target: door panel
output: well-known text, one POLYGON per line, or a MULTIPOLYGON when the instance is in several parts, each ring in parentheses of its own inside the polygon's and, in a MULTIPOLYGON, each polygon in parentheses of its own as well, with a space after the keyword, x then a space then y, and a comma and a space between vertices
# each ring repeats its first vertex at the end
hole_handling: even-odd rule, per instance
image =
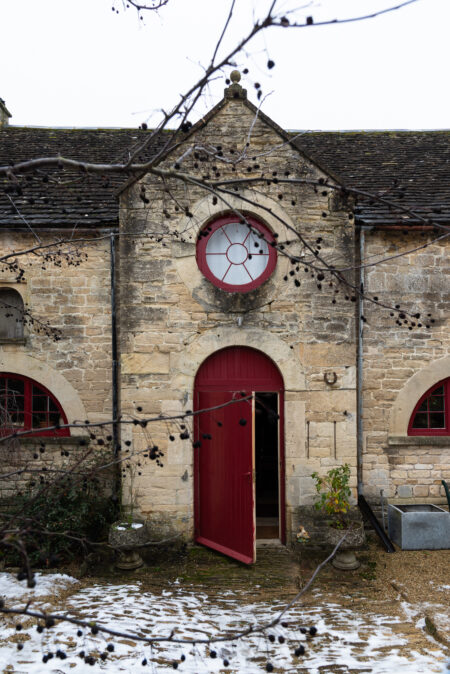
MULTIPOLYGON (((248 564, 253 563, 255 559, 255 544, 252 427, 252 400, 239 400, 219 409, 198 415, 196 419, 196 440, 202 444, 194 449, 195 489, 196 494, 195 503, 196 541, 248 564)), ((196 410, 211 408, 241 398, 243 392, 217 391, 196 391, 196 410)))
POLYGON ((196 416, 194 427, 196 444, 200 442, 201 446, 194 449, 194 484, 195 540, 246 563, 255 562, 255 517, 254 450, 255 440, 253 400, 241 401, 242 392, 272 392, 278 394, 279 410, 279 471, 273 470, 275 479, 278 471, 279 479, 279 520, 281 541, 285 540, 284 496, 283 379, 277 367, 270 358, 259 350, 243 346, 225 347, 210 355, 201 365, 196 375, 194 387, 194 403, 196 411, 217 406, 235 400, 239 402, 196 416))

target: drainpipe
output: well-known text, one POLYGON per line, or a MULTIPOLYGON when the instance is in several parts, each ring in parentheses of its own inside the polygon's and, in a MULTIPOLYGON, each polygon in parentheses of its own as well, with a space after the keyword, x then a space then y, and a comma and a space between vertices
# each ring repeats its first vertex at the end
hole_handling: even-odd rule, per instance
POLYGON ((362 266, 364 258, 365 242, 365 229, 360 225, 359 232, 359 274, 358 281, 360 293, 359 296, 357 314, 357 329, 358 333, 357 346, 357 487, 358 495, 363 494, 362 464, 363 446, 363 420, 362 416, 363 410, 363 329, 364 323, 362 320, 364 309, 364 270, 362 266))
MULTIPOLYGON (((117 319, 116 306, 116 234, 110 233, 110 273, 111 295, 111 343, 112 365, 112 416, 113 420, 112 429, 114 457, 117 458, 120 440, 120 432, 118 420, 119 416, 119 401, 118 390, 119 386, 118 377, 117 319)), ((119 499, 120 491, 120 472, 117 466, 113 489, 113 496, 119 499)))

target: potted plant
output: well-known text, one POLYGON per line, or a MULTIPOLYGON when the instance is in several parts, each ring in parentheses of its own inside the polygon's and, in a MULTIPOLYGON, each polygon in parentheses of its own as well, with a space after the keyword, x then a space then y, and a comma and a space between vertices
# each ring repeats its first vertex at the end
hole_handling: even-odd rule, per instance
POLYGON ((359 567, 359 563, 354 553, 353 549, 361 546, 365 540, 364 528, 361 520, 356 520, 350 517, 350 504, 351 490, 349 486, 350 474, 350 467, 347 463, 328 470, 325 476, 321 476, 316 472, 312 473, 312 477, 315 481, 317 496, 314 506, 316 510, 321 511, 327 516, 327 525, 324 530, 324 534, 329 544, 336 545, 345 533, 345 538, 332 562, 336 568, 345 569, 354 569, 359 567))

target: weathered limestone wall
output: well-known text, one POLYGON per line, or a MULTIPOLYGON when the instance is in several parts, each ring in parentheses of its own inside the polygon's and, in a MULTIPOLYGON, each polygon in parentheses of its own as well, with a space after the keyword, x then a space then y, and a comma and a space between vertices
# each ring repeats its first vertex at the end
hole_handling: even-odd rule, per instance
MULTIPOLYGON (((411 319, 424 327, 409 330, 406 324, 398 326, 388 312, 381 310, 366 301, 364 311, 367 321, 364 327, 364 437, 363 476, 366 493, 374 502, 378 502, 380 489, 390 498, 421 501, 445 502, 441 480, 450 478, 449 437, 407 437, 408 424, 414 408, 420 397, 434 384, 450 375, 448 310, 449 306, 448 284, 450 269, 447 243, 443 240, 420 250, 367 269, 365 275, 365 286, 367 293, 392 306, 397 304, 413 313, 421 313, 421 319, 411 319)), ((417 247, 435 237, 413 233, 406 236, 399 232, 379 232, 366 232, 366 258, 375 261, 375 256, 392 256, 417 247)))
MULTIPOLYGON (((14 272, 5 271, 1 274, 0 287, 9 286, 20 292, 33 317, 60 330, 62 339, 56 341, 29 325, 25 327, 25 343, 1 343, 1 357, 20 360, 24 356, 38 361, 36 373, 30 371, 21 373, 41 381, 38 369, 53 371, 65 378, 79 396, 86 411, 93 419, 108 418, 111 414, 111 326, 109 241, 102 240, 84 244, 80 251, 88 256, 77 266, 68 265, 64 260, 59 267, 51 261, 41 260, 33 256, 19 258, 25 270, 25 281, 16 283, 14 272)), ((35 239, 25 235, 14 237, 14 244, 9 235, 2 235, 1 252, 26 249, 36 244, 35 239)), ((43 243, 54 240, 60 235, 40 234, 43 243)), ((55 381, 54 389, 48 386, 58 399, 60 383, 55 381)), ((64 409, 69 418, 74 412, 70 409, 64 409)))
MULTIPOLYGON (((148 175, 121 196, 120 311, 122 365, 121 396, 123 413, 167 415, 191 409, 195 374, 206 356, 229 345, 244 345, 262 350, 277 364, 284 378, 286 393, 286 488, 288 535, 297 528, 297 506, 313 501, 313 483, 310 475, 315 469, 323 472, 345 460, 356 468, 354 304, 328 285, 327 277, 319 291, 315 280, 299 266, 300 287, 295 286, 290 260, 279 254, 276 271, 264 285, 248 294, 232 294, 219 290, 203 277, 196 264, 195 245, 199 229, 216 216, 237 209, 261 219, 295 255, 303 255, 304 249, 293 234, 284 223, 301 232, 309 243, 335 265, 351 262, 354 250, 352 218, 328 189, 270 183, 256 189, 244 188, 226 195, 223 202, 201 188, 168 179, 165 184, 148 175), (327 372, 331 383, 336 373, 336 382, 328 384, 323 379, 327 372)), ((274 130, 258 119, 248 137, 254 116, 241 100, 232 100, 163 165, 170 168, 189 147, 197 146, 182 162, 182 170, 202 176, 220 174, 221 178, 261 176, 322 177, 320 170, 285 143, 274 130), (228 159, 245 152, 247 158, 235 166, 214 160, 203 161, 199 146, 221 148, 228 159)), ((133 443, 134 449, 143 450, 150 444, 157 444, 165 453, 160 469, 151 460, 135 471, 131 495, 143 513, 166 531, 172 527, 190 537, 193 531, 193 441, 179 439, 180 429, 163 423, 123 429, 123 436, 133 443)), ((352 473, 352 487, 356 484, 356 472, 352 473)))
POLYGON ((109 465, 112 458, 112 450, 111 443, 107 442, 100 446, 80 436, 70 437, 26 437, 10 440, 0 443, 1 474, 9 477, 0 480, 0 499, 2 504, 13 503, 16 496, 28 495, 49 484, 58 483, 64 475, 63 471, 70 475, 73 483, 83 485, 83 475, 98 479, 98 488, 105 496, 110 495, 114 487, 114 469, 109 465))
MULTIPOLYGON (((109 241, 91 241, 78 248, 84 257, 76 267, 57 257, 56 262, 33 256, 19 256, 18 261, 25 271, 24 280, 17 284, 15 272, 2 269, 0 287, 12 287, 20 293, 33 318, 60 330, 61 337, 58 341, 38 330, 38 325, 25 324, 24 340, 2 340, 0 347, 0 371, 20 374, 34 379, 50 390, 62 405, 69 422, 89 420, 98 421, 111 419, 111 326, 109 241)), ((35 245, 36 241, 31 235, 18 235, 5 232, 1 236, 1 253, 25 250, 35 245)), ((34 452, 31 440, 26 440, 21 454, 27 463, 34 452)), ((41 232, 40 236, 44 244, 59 239, 60 235, 41 232)), ((59 449, 44 456, 52 456, 51 463, 66 460, 59 449)), ((72 435, 87 435, 83 430, 71 431, 72 435)), ((71 444, 70 439, 63 437, 62 442, 71 444)), ((10 487, 9 483, 4 485, 6 494, 10 487)), ((60 249, 75 248, 75 244, 60 249)))

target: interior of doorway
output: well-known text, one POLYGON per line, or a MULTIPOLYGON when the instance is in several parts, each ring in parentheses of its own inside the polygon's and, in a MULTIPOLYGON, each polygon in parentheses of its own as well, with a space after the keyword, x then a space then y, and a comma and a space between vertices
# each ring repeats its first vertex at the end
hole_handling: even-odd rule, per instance
POLYGON ((280 539, 279 447, 278 394, 271 392, 256 392, 255 397, 255 474, 256 540, 280 539))

